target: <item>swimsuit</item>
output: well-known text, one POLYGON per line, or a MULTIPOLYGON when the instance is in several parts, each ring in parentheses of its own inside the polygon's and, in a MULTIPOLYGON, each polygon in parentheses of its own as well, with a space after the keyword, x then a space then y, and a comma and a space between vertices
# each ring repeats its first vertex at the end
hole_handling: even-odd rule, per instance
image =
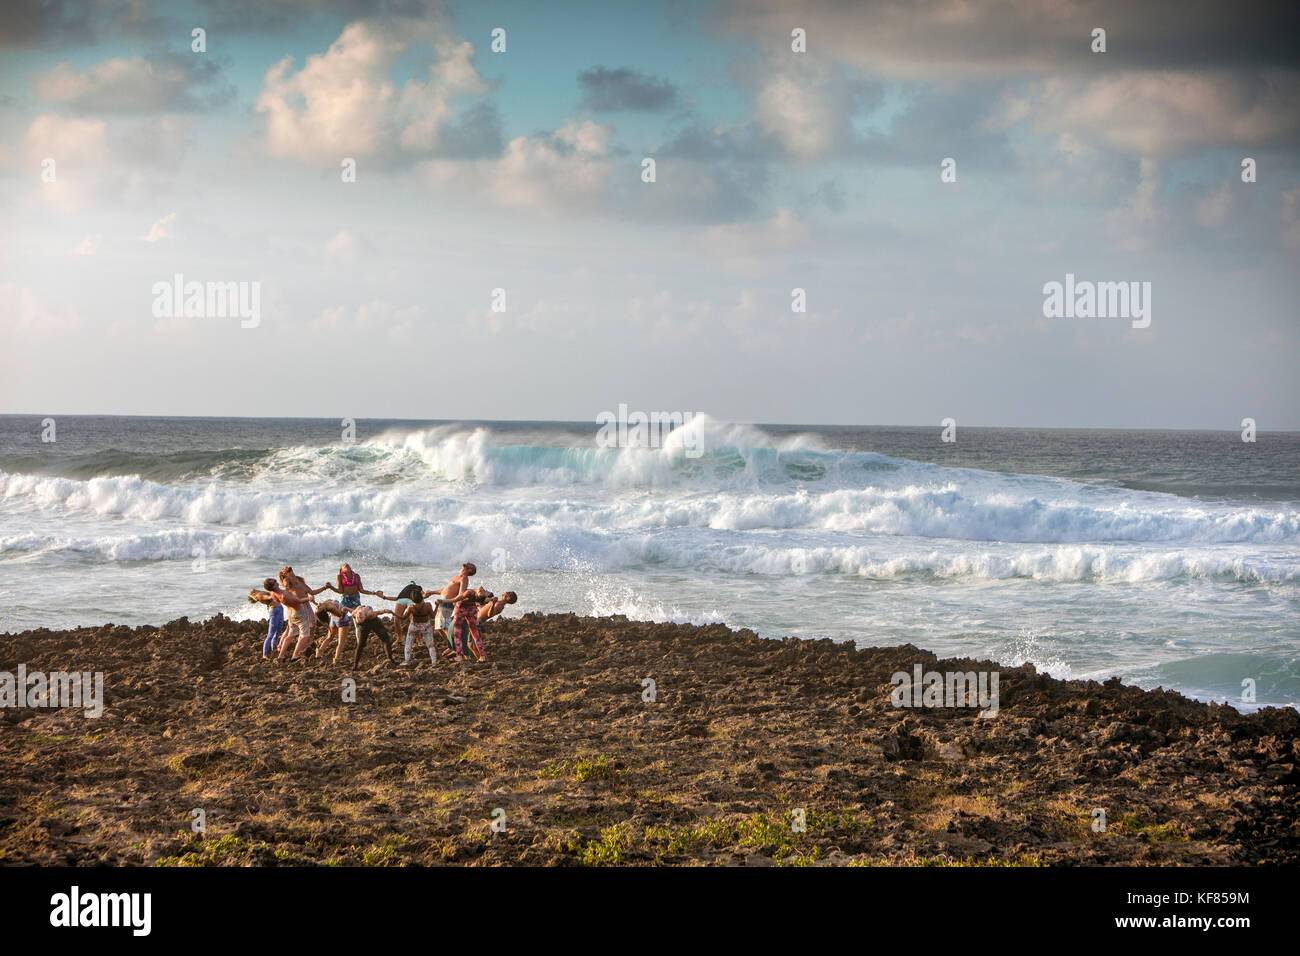
MULTIPOLYGON (((356 608, 360 607, 360 594, 354 594, 350 595, 346 594, 340 597, 339 604, 348 608, 356 608)), ((351 615, 345 615, 336 622, 338 626, 345 626, 354 623, 351 615)))

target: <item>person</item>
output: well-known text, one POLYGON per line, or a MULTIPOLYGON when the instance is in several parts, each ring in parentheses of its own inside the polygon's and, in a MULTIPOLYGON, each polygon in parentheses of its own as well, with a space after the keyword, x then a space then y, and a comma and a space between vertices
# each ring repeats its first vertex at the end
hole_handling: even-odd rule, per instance
POLYGON ((287 566, 279 572, 279 589, 261 591, 255 590, 249 591, 249 598, 260 603, 277 603, 285 608, 287 623, 280 640, 277 660, 284 660, 291 648, 295 648, 290 661, 300 661, 305 659, 305 655, 312 642, 314 618, 311 613, 310 590, 302 579, 294 574, 291 568, 287 566))
POLYGON ((500 615, 507 606, 517 602, 517 594, 512 591, 508 591, 479 605, 477 615, 478 622, 480 626, 489 620, 500 615))
POLYGON ((484 588, 480 587, 470 590, 464 590, 451 601, 454 607, 452 624, 453 646, 457 660, 465 659, 464 645, 468 644, 472 655, 479 661, 486 660, 479 625, 480 620, 479 615, 482 605, 489 603, 493 600, 493 595, 484 588))
POLYGON ((454 600, 461 594, 469 590, 469 577, 476 574, 476 566, 471 562, 467 562, 462 565, 460 570, 440 592, 429 592, 429 596, 436 593, 439 597, 437 627, 444 631, 449 649, 455 650, 453 635, 454 600))
POLYGON ((435 592, 427 591, 412 581, 393 599, 379 591, 374 594, 382 599, 395 601, 394 620, 396 634, 400 637, 405 630, 404 657, 403 666, 410 666, 412 650, 415 641, 422 640, 428 649, 431 661, 436 664, 434 617, 436 607, 426 599, 435 592))
POLYGON ((336 603, 345 609, 341 615, 331 614, 327 621, 323 621, 318 613, 316 617, 318 625, 328 624, 327 639, 317 647, 316 656, 322 656, 326 653, 331 642, 336 642, 335 662, 341 655, 346 629, 352 629, 353 621, 347 610, 360 606, 362 594, 373 594, 363 589, 360 576, 352 570, 349 564, 343 563, 340 568, 334 583, 323 586, 341 595, 336 603))
POLYGON ((295 662, 304 660, 314 640, 315 617, 311 610, 311 599, 327 586, 312 590, 304 580, 293 571, 292 567, 287 565, 280 570, 278 577, 282 588, 277 593, 279 601, 285 605, 288 623, 277 659, 284 660, 296 638, 296 646, 288 660, 295 662))
MULTIPOLYGON (((323 626, 327 620, 348 617, 355 632, 357 648, 353 666, 357 666, 367 638, 371 634, 377 636, 384 644, 388 659, 392 660, 391 647, 392 641, 380 618, 385 615, 393 615, 394 611, 390 609, 377 610, 369 605, 358 605, 347 609, 341 603, 333 600, 325 600, 317 603, 316 621, 323 626)), ((334 656, 334 662, 339 664, 343 651, 343 642, 341 635, 334 656)))
MULTIPOLYGON (((249 592, 249 601, 266 605, 269 609, 269 617, 268 630, 262 649, 262 660, 270 661, 277 648, 282 633, 286 626, 284 605, 270 597, 254 597, 257 592, 255 588, 249 592)), ((273 578, 268 578, 263 581, 264 594, 273 594, 279 590, 278 582, 273 578)))

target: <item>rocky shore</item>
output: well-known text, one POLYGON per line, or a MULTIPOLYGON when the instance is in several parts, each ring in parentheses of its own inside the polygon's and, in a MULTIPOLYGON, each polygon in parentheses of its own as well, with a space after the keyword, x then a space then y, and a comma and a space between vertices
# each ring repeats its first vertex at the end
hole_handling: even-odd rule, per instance
POLYGON ((945 660, 911 646, 862 649, 829 642, 766 641, 747 631, 531 613, 489 625, 487 663, 431 663, 421 649, 412 668, 389 665, 372 641, 358 670, 322 660, 282 665, 259 659, 265 624, 225 620, 0 634, 0 672, 103 672, 103 712, 21 706, 0 707, 0 864, 217 865, 583 864, 900 865, 1250 864, 1300 862, 1300 713, 1272 709, 1248 715, 1167 692, 1049 677, 988 662, 945 660), (923 671, 998 673, 998 714, 983 719, 971 707, 895 707, 891 675, 923 671))

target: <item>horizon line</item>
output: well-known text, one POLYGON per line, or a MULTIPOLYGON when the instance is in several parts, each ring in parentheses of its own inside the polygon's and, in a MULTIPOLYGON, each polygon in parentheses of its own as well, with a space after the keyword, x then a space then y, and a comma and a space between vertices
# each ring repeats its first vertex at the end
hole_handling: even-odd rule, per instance
MULTIPOLYGON (((600 425, 597 420, 571 419, 450 418, 446 419, 373 416, 306 416, 208 415, 173 415, 137 413, 26 412, 0 412, 0 419, 50 417, 172 419, 227 421, 231 420, 325 422, 350 418, 354 421, 412 422, 442 425, 450 424, 571 425, 600 425)), ((1237 433, 1242 427, 1170 426, 1055 425, 1008 425, 964 424, 958 420, 957 428, 1041 431, 1104 431, 1237 433)), ((826 428, 902 429, 943 428, 943 423, 915 423, 767 422, 714 419, 721 424, 758 427, 815 429, 826 428)), ((1263 429, 1256 426, 1256 434, 1300 434, 1300 427, 1263 429)))

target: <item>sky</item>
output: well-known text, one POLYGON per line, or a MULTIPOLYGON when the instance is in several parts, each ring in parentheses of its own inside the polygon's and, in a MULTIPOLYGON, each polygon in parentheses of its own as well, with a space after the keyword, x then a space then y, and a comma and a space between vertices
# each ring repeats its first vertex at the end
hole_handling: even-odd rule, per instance
POLYGON ((620 406, 770 423, 1151 428, 1300 429, 1300 51, 1300 8, 1293 3, 996 0, 461 3, 274 0, 6 2, 0 10, 0 413, 193 415, 343 418, 589 420, 620 406), (1045 315, 1045 285, 1067 278, 1149 288, 1150 319, 1045 315), (159 301, 178 274, 187 283, 237 283, 249 318, 159 301))

